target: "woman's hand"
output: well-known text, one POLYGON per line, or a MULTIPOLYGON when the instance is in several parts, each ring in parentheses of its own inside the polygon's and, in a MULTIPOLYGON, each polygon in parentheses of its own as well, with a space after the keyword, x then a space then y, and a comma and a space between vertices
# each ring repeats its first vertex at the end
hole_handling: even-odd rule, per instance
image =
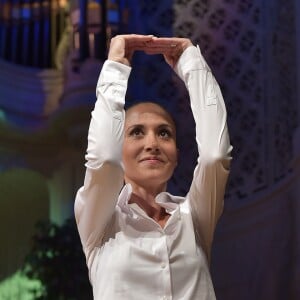
POLYGON ((144 35, 131 34, 127 35, 117 35, 111 39, 109 51, 108 55, 108 59, 111 60, 122 63, 126 65, 130 66, 131 61, 134 51, 139 50, 146 52, 147 44, 153 39, 153 35, 144 35))
POLYGON ((193 45, 189 39, 185 38, 178 38, 174 37, 170 38, 159 38, 152 35, 144 35, 131 34, 127 35, 118 35, 111 39, 110 47, 108 57, 109 61, 110 60, 116 61, 124 64, 130 66, 131 61, 134 51, 143 51, 148 54, 162 54, 169 65, 174 68, 179 58, 186 48, 193 45))
POLYGON ((146 45, 145 50, 144 48, 145 53, 150 54, 163 54, 164 57, 167 63, 173 68, 174 68, 178 61, 181 55, 184 51, 186 49, 190 46, 193 46, 192 42, 189 39, 185 38, 178 38, 174 37, 170 38, 161 38, 153 37, 146 45))

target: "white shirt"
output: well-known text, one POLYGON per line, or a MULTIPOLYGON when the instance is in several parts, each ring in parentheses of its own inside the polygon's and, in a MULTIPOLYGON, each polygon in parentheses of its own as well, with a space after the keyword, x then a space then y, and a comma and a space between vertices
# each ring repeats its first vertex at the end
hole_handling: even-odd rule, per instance
POLYGON ((111 61, 105 61, 97 85, 97 100, 89 129, 85 183, 78 191, 75 202, 75 215, 88 266, 90 279, 93 287, 94 299, 148 300, 163 299, 175 300, 184 299, 215 299, 208 263, 213 235, 217 221, 222 212, 225 187, 229 172, 231 146, 227 130, 225 105, 218 85, 204 60, 198 47, 191 46, 183 52, 174 70, 184 81, 189 92, 192 110, 196 125, 196 139, 198 146, 199 155, 190 189, 186 197, 176 197, 164 192, 157 195, 156 200, 171 215, 163 229, 136 204, 127 204, 132 192, 130 184, 123 186, 123 169, 121 157, 124 121, 124 106, 127 83, 131 68, 125 65, 111 61))

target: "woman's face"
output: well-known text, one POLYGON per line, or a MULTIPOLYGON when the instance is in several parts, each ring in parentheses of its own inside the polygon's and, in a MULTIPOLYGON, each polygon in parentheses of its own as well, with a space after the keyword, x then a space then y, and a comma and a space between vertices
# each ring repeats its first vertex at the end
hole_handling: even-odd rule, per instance
POLYGON ((126 112, 125 127, 125 134, 123 148, 123 161, 125 172, 125 182, 145 188, 150 187, 152 188, 164 186, 165 188, 167 182, 172 175, 177 163, 176 130, 173 121, 166 111, 157 105, 150 103, 141 103, 131 108, 126 112))

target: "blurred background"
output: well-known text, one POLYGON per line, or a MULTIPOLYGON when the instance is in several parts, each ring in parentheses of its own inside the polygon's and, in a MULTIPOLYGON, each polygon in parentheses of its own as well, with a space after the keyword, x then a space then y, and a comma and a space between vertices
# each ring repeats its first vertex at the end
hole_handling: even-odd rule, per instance
MULTIPOLYGON (((233 148, 233 164, 226 195, 224 213, 219 222, 214 240, 211 270, 217 296, 219 300, 300 299, 300 142, 300 4, 298 0, 127 0, 0 0, 0 248, 0 299, 92 299, 85 262, 73 217, 73 205, 76 192, 83 182, 85 153, 90 114, 95 102, 95 87, 102 64, 105 59, 110 38, 118 33, 135 33, 187 37, 200 47, 222 89, 228 112, 228 122, 233 148)), ((149 56, 138 52, 134 58, 127 96, 127 104, 142 100, 154 100, 167 107, 173 114, 178 123, 181 163, 170 183, 169 191, 184 196, 190 184, 197 155, 194 139, 194 123, 188 103, 188 95, 182 83, 165 63, 161 55, 149 56)))

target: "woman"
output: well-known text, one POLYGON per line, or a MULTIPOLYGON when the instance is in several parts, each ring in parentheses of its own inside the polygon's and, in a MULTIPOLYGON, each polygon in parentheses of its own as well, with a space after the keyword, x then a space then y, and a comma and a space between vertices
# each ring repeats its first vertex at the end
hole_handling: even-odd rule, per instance
POLYGON ((214 292, 208 266, 214 230, 218 219, 222 211, 224 192, 229 170, 231 148, 226 125, 226 111, 220 89, 197 47, 193 46, 190 40, 181 38, 161 38, 139 35, 120 35, 112 39, 109 52, 108 59, 103 66, 97 86, 97 100, 89 129, 86 170, 84 186, 79 189, 75 203, 75 214, 93 288, 94 299, 139 299, 215 299, 214 292), (199 157, 190 189, 186 197, 176 197, 166 192, 167 184, 177 164, 178 156, 176 145, 176 129, 172 117, 161 107, 153 103, 141 103, 132 107, 124 114, 124 106, 127 83, 131 68, 129 63, 135 50, 142 50, 149 54, 162 54, 167 62, 177 73, 185 83, 190 95, 191 105, 196 125, 196 140, 198 145, 199 157))

